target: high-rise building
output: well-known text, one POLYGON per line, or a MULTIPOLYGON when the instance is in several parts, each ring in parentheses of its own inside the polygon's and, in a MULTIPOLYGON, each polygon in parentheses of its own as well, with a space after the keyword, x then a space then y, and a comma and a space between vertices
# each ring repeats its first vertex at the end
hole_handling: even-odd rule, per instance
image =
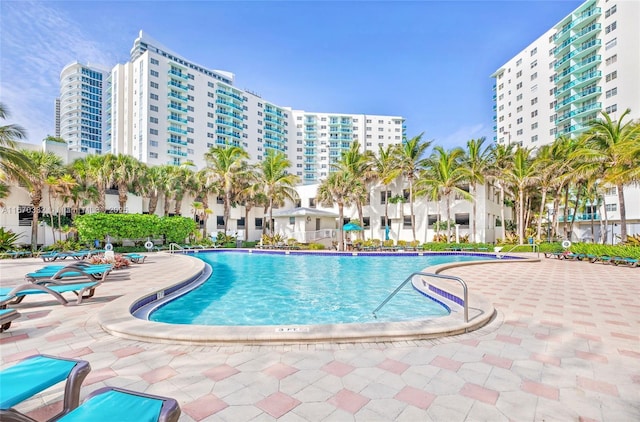
POLYGON ((68 144, 70 150, 91 153, 100 153, 109 151, 109 146, 104 144, 106 129, 104 114, 106 103, 106 98, 103 85, 109 74, 108 70, 92 65, 84 65, 78 62, 74 62, 64 67, 60 75, 60 96, 56 103, 56 136, 63 138, 68 144))
POLYGON ((270 150, 284 152, 292 163, 291 172, 297 174, 307 183, 317 182, 328 174, 331 163, 340 158, 340 152, 349 148, 353 142, 359 141, 363 148, 377 151, 378 145, 401 143, 404 132, 404 119, 399 116, 369 116, 362 114, 312 113, 277 105, 253 93, 234 86, 234 74, 226 71, 207 69, 180 56, 141 32, 132 49, 130 61, 114 67, 109 78, 107 90, 109 99, 106 115, 109 124, 106 137, 111 146, 111 152, 128 154, 149 165, 193 163, 198 169, 205 165, 204 154, 214 145, 235 145, 246 149, 254 163, 261 161, 270 150))
POLYGON ((492 76, 496 79, 494 87, 495 109, 495 140, 499 143, 516 143, 530 148, 551 143, 561 135, 573 137, 583 132, 589 122, 599 117, 600 111, 606 111, 615 119, 629 107, 632 112, 630 118, 640 118, 640 26, 640 2, 619 0, 587 0, 522 51, 498 69, 492 76))

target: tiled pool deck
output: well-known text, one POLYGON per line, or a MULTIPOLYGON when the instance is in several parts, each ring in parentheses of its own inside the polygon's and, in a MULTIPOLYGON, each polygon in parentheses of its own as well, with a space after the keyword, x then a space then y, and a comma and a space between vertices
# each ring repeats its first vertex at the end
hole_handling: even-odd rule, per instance
MULTIPOLYGON (((470 291, 485 296, 498 310, 496 319, 478 331, 453 337, 411 341, 333 344, 247 346, 243 345, 197 346, 148 343, 115 337, 103 331, 98 323, 100 311, 132 290, 148 292, 182 278, 195 268, 186 258, 152 253, 143 264, 110 275, 95 297, 78 306, 64 307, 44 295, 31 296, 15 307, 22 315, 0 338, 1 367, 6 367, 27 356, 39 353, 81 358, 91 362, 92 370, 83 385, 81 397, 104 385, 124 387, 176 398, 182 409, 181 421, 259 421, 268 420, 297 421, 557 421, 640 421, 640 269, 542 258, 541 262, 478 265, 447 270, 445 274, 460 276, 468 282, 470 291)), ((62 384, 16 407, 39 420, 54 414, 61 404, 62 384)), ((0 260, 1 285, 10 286, 20 282, 25 273, 43 266, 42 259, 0 260)))

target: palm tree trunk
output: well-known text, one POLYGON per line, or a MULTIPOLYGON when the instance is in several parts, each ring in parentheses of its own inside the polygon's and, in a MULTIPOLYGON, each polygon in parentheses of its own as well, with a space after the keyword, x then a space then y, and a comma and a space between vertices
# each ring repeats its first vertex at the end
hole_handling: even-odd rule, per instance
POLYGON ((476 222, 477 218, 477 204, 476 200, 477 194, 476 187, 476 183, 472 183, 472 189, 474 197, 473 196, 472 203, 472 211, 473 217, 472 228, 471 243, 476 243, 476 234, 477 226, 476 222))
POLYGON ((617 190, 620 210, 619 209, 620 214, 621 234, 621 241, 623 244, 627 242, 627 231, 626 214, 626 210, 623 187, 622 183, 616 185, 617 190))
POLYGON ((252 208, 252 206, 250 205, 245 204, 245 241, 249 239, 249 217, 250 211, 252 208))
POLYGON ((409 177, 409 192, 410 210, 410 214, 412 230, 413 240, 414 242, 416 239, 416 234, 415 219, 413 199, 413 177, 409 177))
POLYGON ((225 234, 227 233, 228 227, 228 221, 230 217, 231 192, 230 190, 229 190, 225 192, 224 211, 224 224, 225 234))
POLYGON ((49 204, 49 217, 51 228, 53 241, 56 242, 55 233, 54 219, 53 212, 53 208, 51 191, 51 187, 49 187, 49 192, 48 196, 49 204))
POLYGON ((451 211, 450 206, 450 193, 446 195, 447 215, 447 243, 449 243, 451 239, 451 228, 450 221, 451 223, 450 214, 451 211))
POLYGON ((127 194, 128 190, 126 186, 119 185, 118 188, 119 203, 120 213, 124 213, 126 208, 126 205, 128 197, 127 194))
POLYGON ((568 183, 565 187, 564 196, 564 210, 563 215, 564 219, 563 224, 563 228, 564 238, 567 239, 569 238, 568 233, 568 226, 569 204, 569 186, 568 183))
POLYGON ((39 215, 39 211, 41 200, 41 194, 35 193, 32 199, 33 213, 32 226, 31 243, 31 247, 34 252, 37 248, 37 235, 39 215))
POLYGON ((607 238, 608 216, 608 215, 606 207, 606 201, 603 201, 603 213, 604 219, 601 219, 601 244, 606 244, 607 238))
POLYGON ((343 227, 343 220, 344 222, 343 215, 344 206, 342 203, 338 203, 339 214, 338 233, 338 250, 343 252, 344 248, 343 227))
POLYGON ((388 190, 387 185, 384 185, 385 193, 385 231, 386 233, 386 228, 388 225, 388 219, 389 221, 388 214, 388 207, 389 199, 387 194, 388 190))
POLYGON ((158 200, 158 196, 157 192, 150 193, 148 213, 152 215, 156 213, 155 212, 157 207, 158 200))
POLYGON ((505 192, 502 183, 500 185, 500 210, 501 214, 502 234, 502 241, 504 242, 506 239, 506 230, 505 211, 504 202, 505 196, 505 192))
MULTIPOLYGON (((542 219, 545 210, 547 189, 543 186, 542 191, 542 192, 539 216, 538 221, 536 233, 536 237, 538 241, 541 241, 542 219)), ((551 222, 547 220, 547 224, 551 225, 551 222)))
POLYGON ((578 210, 578 206, 581 194, 582 189, 578 188, 577 190, 575 204, 575 208, 573 213, 573 217, 571 220, 569 228, 569 238, 568 238, 570 241, 572 237, 574 224, 578 210))
POLYGON ((269 223, 270 233, 272 237, 274 234, 274 228, 273 215, 272 217, 273 211, 273 200, 271 199, 269 203, 269 223))
POLYGON ((519 214, 518 230, 519 244, 522 245, 524 238, 524 226, 525 222, 524 215, 524 188, 520 187, 519 190, 519 205, 518 216, 519 214))
POLYGON ((164 215, 165 217, 169 215, 170 203, 170 197, 167 191, 164 194, 164 215))
POLYGON ((207 226, 209 212, 208 214, 207 210, 209 209, 208 202, 208 197, 207 193, 202 194, 203 214, 203 225, 202 234, 203 238, 207 238, 207 226))
POLYGON ((357 232, 357 236, 358 238, 363 240, 364 238, 364 230, 363 211, 363 206, 361 201, 357 201, 356 204, 360 226, 363 230, 357 232))

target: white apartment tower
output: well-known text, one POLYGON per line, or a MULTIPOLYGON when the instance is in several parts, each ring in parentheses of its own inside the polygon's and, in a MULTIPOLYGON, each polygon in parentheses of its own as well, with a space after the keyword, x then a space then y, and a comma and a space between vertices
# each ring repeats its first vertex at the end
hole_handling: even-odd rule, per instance
POLYGON ((225 71, 208 69, 187 60, 156 42, 141 31, 132 48, 130 62, 114 66, 110 76, 108 89, 109 103, 106 113, 109 124, 106 137, 111 143, 111 152, 128 154, 149 165, 193 163, 199 169, 205 165, 204 154, 214 145, 235 145, 243 147, 249 154, 252 162, 260 162, 269 151, 280 151, 287 155, 293 166, 292 170, 307 183, 313 183, 326 176, 331 162, 338 158, 341 150, 348 149, 353 141, 358 140, 363 147, 377 151, 378 144, 400 143, 404 134, 403 118, 398 116, 373 116, 346 114, 310 113, 276 105, 251 92, 234 87, 234 74, 225 71))
POLYGON ((640 118, 640 26, 640 2, 619 0, 588 0, 497 70, 492 76, 496 79, 494 87, 495 139, 498 143, 515 143, 531 148, 551 143, 560 135, 573 137, 584 131, 588 122, 599 117, 600 111, 607 111, 614 119, 627 108, 631 109, 631 119, 640 118))
POLYGON ((105 120, 106 98, 104 91, 104 84, 108 77, 109 71, 100 67, 92 65, 84 65, 78 62, 74 62, 64 67, 60 75, 60 97, 56 101, 55 134, 66 141, 70 150, 91 153, 101 153, 109 151, 109 145, 104 143, 107 125, 105 120))

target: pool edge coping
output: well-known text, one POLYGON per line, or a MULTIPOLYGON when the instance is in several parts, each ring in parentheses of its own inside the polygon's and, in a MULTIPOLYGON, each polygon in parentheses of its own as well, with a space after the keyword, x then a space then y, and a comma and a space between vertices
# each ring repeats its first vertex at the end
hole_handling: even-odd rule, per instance
MULTIPOLYGON (((340 324, 273 326, 226 326, 178 325, 144 320, 134 317, 131 312, 132 306, 144 298, 196 278, 204 270, 205 262, 185 254, 174 254, 174 257, 189 263, 182 278, 167 285, 148 286, 125 295, 106 305, 98 314, 98 324, 109 334, 126 339, 157 343, 191 345, 227 345, 231 344, 264 345, 327 343, 387 342, 428 339, 465 333, 474 331, 484 326, 493 319, 496 311, 492 305, 485 297, 469 292, 470 314, 470 321, 465 323, 456 311, 447 316, 431 319, 400 322, 356 324, 340 324)), ((539 262, 540 258, 525 258, 519 256, 517 260, 475 261, 440 264, 426 268, 429 271, 438 274, 452 268, 469 265, 492 264, 514 262, 539 262)), ((452 292, 452 285, 439 282, 429 282, 433 285, 448 292, 452 292)), ((425 292, 432 295, 427 286, 425 292)))

